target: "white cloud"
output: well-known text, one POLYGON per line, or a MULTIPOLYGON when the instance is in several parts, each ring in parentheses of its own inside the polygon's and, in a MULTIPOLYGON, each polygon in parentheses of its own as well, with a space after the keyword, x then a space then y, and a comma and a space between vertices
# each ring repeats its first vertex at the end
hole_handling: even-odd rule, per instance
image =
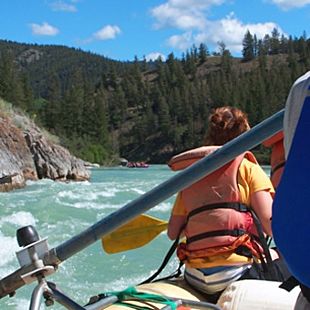
POLYGON ((271 22, 252 24, 244 24, 239 20, 232 13, 219 21, 209 22, 207 27, 205 31, 200 33, 195 36, 195 43, 198 44, 202 42, 215 45, 220 41, 224 42, 227 48, 234 52, 240 52, 242 49, 242 42, 245 34, 248 29, 252 35, 256 35, 258 39, 263 38, 266 34, 270 34, 275 27, 282 34, 283 32, 277 24, 271 22))
POLYGON ((284 10, 288 10, 294 8, 300 8, 310 4, 310 0, 271 0, 271 2, 278 6, 282 9, 284 10))
MULTIPOLYGON (((277 28, 280 34, 284 33, 277 24, 273 22, 269 22, 252 24, 245 24, 241 21, 232 13, 221 19, 217 20, 209 20, 208 17, 209 10, 214 6, 223 4, 226 0, 167 0, 166 2, 152 9, 151 13, 155 20, 155 29, 170 27, 178 30, 182 32, 171 36, 166 41, 168 46, 184 51, 194 44, 197 46, 201 43, 205 43, 211 49, 218 46, 218 42, 224 42, 227 48, 234 52, 240 52, 242 49, 242 41, 247 30, 256 35, 258 39, 263 38, 266 34, 270 34, 274 28, 277 28)), ((292 1, 286 0, 269 0, 276 4, 288 7, 290 5, 304 5, 310 2, 310 0, 296 0, 292 1)))
POLYGON ((180 35, 174 35, 170 37, 167 41, 167 44, 172 47, 175 48, 177 48, 181 50, 185 50, 191 46, 194 43, 193 38, 192 32, 186 32, 180 35))
POLYGON ((153 61, 158 60, 159 56, 164 62, 166 59, 166 57, 161 53, 157 52, 153 52, 145 56, 146 61, 153 61))
POLYGON ((59 32, 58 28, 57 28, 45 22, 41 25, 37 24, 34 23, 30 24, 30 26, 32 30, 32 34, 36 35, 40 35, 53 36, 57 35, 59 32))
MULTIPOLYGON (((50 5, 53 11, 58 11, 73 12, 77 12, 77 9, 75 5, 73 4, 67 3, 60 0, 58 1, 52 2, 50 5)), ((71 2, 73 2, 72 0, 71 2)))
POLYGON ((121 33, 121 31, 119 27, 115 25, 106 25, 94 34, 93 37, 98 40, 105 40, 114 39, 117 35, 121 33))
POLYGON ((151 15, 156 19, 155 28, 159 29, 165 27, 176 27, 180 29, 186 30, 195 29, 203 29, 205 26, 206 18, 204 12, 212 6, 222 4, 226 0, 168 0, 167 2, 156 7, 151 10, 151 15))
POLYGON ((204 43, 208 46, 217 46, 218 42, 224 42, 227 48, 232 52, 240 52, 242 49, 242 41, 247 30, 249 30, 253 36, 255 33, 258 39, 263 38, 266 34, 270 34, 274 28, 277 28, 280 34, 284 33, 277 24, 271 22, 252 24, 244 24, 232 13, 222 19, 215 21, 206 21, 206 26, 203 31, 189 32, 185 32, 179 35, 173 35, 167 40, 167 44, 173 48, 177 48, 181 50, 186 50, 195 43, 197 47, 200 43, 204 43))
POLYGON ((172 7, 167 3, 157 7, 152 10, 152 15, 157 19, 157 23, 155 24, 155 28, 172 27, 176 27, 181 29, 202 28, 204 24, 204 17, 198 12, 194 13, 184 11, 178 8, 172 7))

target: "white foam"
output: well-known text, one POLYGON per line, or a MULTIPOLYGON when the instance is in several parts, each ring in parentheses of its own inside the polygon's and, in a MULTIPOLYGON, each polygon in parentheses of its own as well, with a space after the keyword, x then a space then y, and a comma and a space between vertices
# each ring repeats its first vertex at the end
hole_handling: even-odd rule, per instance
POLYGON ((112 190, 108 189, 110 190, 104 191, 106 192, 101 192, 97 194, 99 198, 100 196, 103 197, 115 197, 115 196, 118 191, 114 189, 112 190))
POLYGON ((26 185, 29 186, 33 185, 35 186, 39 185, 50 184, 54 183, 54 181, 50 179, 41 179, 37 181, 28 180, 26 181, 26 185))
POLYGON ((0 223, 1 225, 4 223, 9 223, 18 226, 35 225, 36 221, 37 221, 30 212, 20 211, 21 212, 17 212, 11 215, 5 216, 0 219, 0 223))
MULTIPOLYGON (((10 262, 16 259, 15 255, 15 251, 19 250, 19 248, 15 237, 11 237, 5 236, 0 232, 0 245, 1 243, 0 252, 0 258, 1 256, 0 263, 0 267, 2 267, 6 265, 10 262)), ((1 274, 2 272, 6 273, 6 270, 1 270, 1 274)))
POLYGON ((56 195, 61 198, 77 199, 78 199, 80 195, 72 191, 61 191, 56 195))
POLYGON ((141 190, 137 188, 132 188, 132 191, 137 193, 141 195, 142 195, 146 192, 143 190, 141 190))
POLYGON ((93 209, 97 210, 102 209, 104 209, 104 205, 99 203, 82 202, 78 202, 73 205, 74 208, 81 209, 89 209, 87 210, 93 209))
POLYGON ((162 202, 164 203, 161 203, 152 209, 152 210, 163 213, 170 212, 172 208, 172 203, 166 202, 162 202))
MULTIPOLYGON (((19 250, 19 248, 15 237, 6 236, 0 231, 0 245, 1 243, 0 252, 0 258, 1 256, 0 265, 2 267, 16 259, 15 255, 15 251, 19 250)), ((5 216, 0 219, 0 226, 3 227, 4 223, 15 226, 20 227, 28 225, 35 225, 36 220, 30 212, 21 211, 11 215, 5 216)))
POLYGON ((18 201, 9 202, 5 204, 5 207, 9 208, 7 209, 12 209, 16 208, 23 207, 27 204, 25 203, 29 204, 29 201, 22 200, 18 200, 18 201))
POLYGON ((65 191, 60 191, 57 195, 58 198, 63 198, 73 200, 81 200, 92 201, 96 200, 100 197, 114 197, 116 192, 115 190, 102 191, 98 192, 85 191, 85 192, 80 190, 78 191, 67 190, 65 191))
POLYGON ((13 309, 18 310, 28 310, 29 308, 30 300, 23 298, 14 297, 13 299, 9 299, 7 302, 7 304, 10 306, 14 306, 15 308, 13 309))

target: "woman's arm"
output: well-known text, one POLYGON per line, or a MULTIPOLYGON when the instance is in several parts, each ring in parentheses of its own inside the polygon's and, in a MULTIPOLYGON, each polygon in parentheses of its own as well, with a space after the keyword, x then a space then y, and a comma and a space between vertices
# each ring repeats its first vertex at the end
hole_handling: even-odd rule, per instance
POLYGON ((172 240, 175 240, 179 235, 181 230, 185 223, 186 219, 186 215, 184 207, 182 201, 182 192, 178 193, 178 194, 172 210, 171 215, 169 220, 167 236, 172 240))
POLYGON ((251 205, 253 209, 259 218, 263 227, 264 232, 270 236, 272 236, 271 222, 272 212, 272 207, 273 199, 270 192, 266 191, 259 191, 251 194, 251 205))
POLYGON ((185 217, 181 215, 172 215, 170 218, 167 232, 168 236, 171 240, 175 240, 179 235, 182 228, 185 222, 185 217))

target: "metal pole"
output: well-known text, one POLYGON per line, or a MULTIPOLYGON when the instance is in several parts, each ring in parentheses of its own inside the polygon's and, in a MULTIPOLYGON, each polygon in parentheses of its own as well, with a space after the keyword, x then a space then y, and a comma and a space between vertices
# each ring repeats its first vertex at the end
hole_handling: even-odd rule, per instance
POLYGON ((39 310, 40 308, 41 300, 44 292, 47 286, 46 282, 44 281, 40 281, 33 291, 32 294, 30 303, 29 310, 39 310))
POLYGON ((51 282, 48 282, 49 293, 52 299, 55 299, 59 304, 63 305, 66 309, 75 310, 85 310, 87 309, 77 303, 59 290, 55 284, 51 282))

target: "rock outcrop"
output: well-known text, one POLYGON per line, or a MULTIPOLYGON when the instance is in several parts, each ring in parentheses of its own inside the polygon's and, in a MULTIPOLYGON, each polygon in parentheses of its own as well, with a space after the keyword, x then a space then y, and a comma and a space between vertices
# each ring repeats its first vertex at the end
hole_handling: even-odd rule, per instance
POLYGON ((7 191, 24 186, 27 179, 35 180, 38 178, 32 156, 24 138, 22 131, 12 124, 8 118, 0 117, 0 191, 7 191))
POLYGON ((25 138, 28 146, 33 157, 34 162, 39 179, 48 178, 54 180, 61 180, 63 181, 68 180, 83 181, 89 179, 89 173, 86 169, 83 161, 71 155, 68 150, 59 145, 50 143, 39 133, 32 131, 27 131, 25 134, 25 138))
POLYGON ((81 181, 88 180, 90 176, 89 172, 86 168, 83 161, 71 155, 68 150, 59 145, 49 141, 38 127, 26 117, 22 115, 14 115, 13 119, 4 116, 0 116, 0 191, 7 191, 25 186, 25 180, 35 180, 45 178, 64 181, 69 180, 81 181), (14 123, 23 124, 22 128, 18 128, 14 123))

